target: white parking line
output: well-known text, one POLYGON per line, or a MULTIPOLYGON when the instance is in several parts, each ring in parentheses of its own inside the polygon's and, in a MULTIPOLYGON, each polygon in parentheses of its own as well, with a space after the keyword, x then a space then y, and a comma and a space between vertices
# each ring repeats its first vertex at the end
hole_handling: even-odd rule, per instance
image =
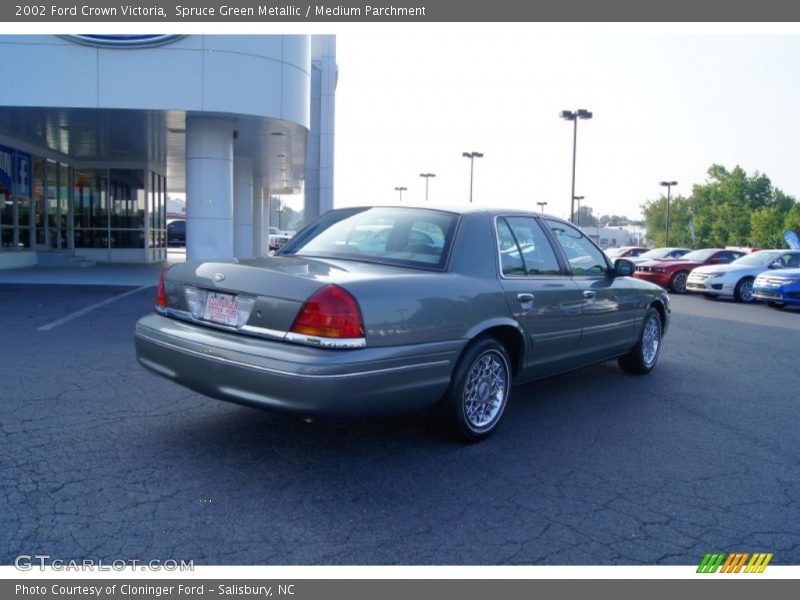
POLYGON ((42 326, 37 329, 40 331, 47 331, 88 313, 96 309, 154 286, 143 286, 127 292, 126 292, 91 305, 68 315, 55 321, 42 326))

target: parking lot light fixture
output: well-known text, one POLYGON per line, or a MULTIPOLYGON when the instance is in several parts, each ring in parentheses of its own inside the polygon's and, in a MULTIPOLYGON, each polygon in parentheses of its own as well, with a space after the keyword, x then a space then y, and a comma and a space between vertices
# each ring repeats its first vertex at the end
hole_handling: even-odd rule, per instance
POLYGON ((570 222, 574 222, 575 206, 574 207, 575 191, 576 157, 577 137, 577 124, 580 119, 587 120, 593 118, 593 113, 585 109, 579 109, 575 111, 563 110, 558 114, 564 120, 573 122, 573 149, 572 172, 571 210, 570 211, 570 222))
POLYGON ((474 158, 482 158, 485 154, 475 151, 471 152, 462 152, 462 156, 470 159, 470 189, 469 202, 472 203, 473 201, 473 186, 474 164, 474 158))
POLYGON ((666 213, 665 236, 665 247, 669 247, 669 227, 670 213, 671 191, 671 186, 677 185, 677 181, 661 181, 658 185, 667 187, 667 200, 666 213))
POLYGON ((425 179, 425 199, 426 203, 428 201, 429 183, 429 179, 433 177, 436 177, 436 174, 432 173, 420 173, 420 177, 426 178, 425 179))
POLYGON ((544 205, 545 206, 549 203, 545 201, 539 201, 535 203, 540 206, 541 211, 543 214, 544 209, 544 205))
POLYGON ((399 200, 402 204, 402 195, 404 191, 407 191, 407 187, 401 186, 397 187, 394 187, 394 190, 399 192, 399 200))

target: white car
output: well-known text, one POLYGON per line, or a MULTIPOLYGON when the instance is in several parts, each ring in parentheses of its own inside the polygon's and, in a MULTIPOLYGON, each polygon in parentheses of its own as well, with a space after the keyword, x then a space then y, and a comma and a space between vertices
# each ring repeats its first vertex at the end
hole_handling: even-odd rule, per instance
POLYGON ((269 227, 269 250, 273 251, 277 251, 290 240, 293 234, 290 235, 286 232, 280 230, 276 227, 269 227))
POLYGON ((686 288, 687 292, 702 293, 709 297, 731 297, 740 302, 750 303, 754 300, 752 287, 755 277, 761 273, 770 269, 779 269, 800 267, 800 250, 762 250, 743 256, 729 264, 703 266, 693 269, 688 278, 686 288))

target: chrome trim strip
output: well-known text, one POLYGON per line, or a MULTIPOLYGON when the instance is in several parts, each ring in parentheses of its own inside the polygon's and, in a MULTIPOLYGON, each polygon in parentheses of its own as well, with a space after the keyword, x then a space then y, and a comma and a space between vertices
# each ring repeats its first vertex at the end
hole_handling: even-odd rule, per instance
POLYGON ((287 332, 284 339, 288 341, 316 347, 331 348, 361 348, 366 347, 366 342, 365 338, 324 338, 291 332, 287 332))
POLYGON ((188 311, 179 310, 174 308, 168 308, 165 313, 159 313, 180 320, 224 331, 236 333, 245 333, 254 336, 272 339, 285 339, 287 332, 283 331, 275 330, 247 325, 240 327, 236 327, 228 326, 201 319, 197 319, 188 311))
POLYGON ((157 313, 191 323, 233 333, 241 333, 261 338, 284 341, 314 347, 338 349, 345 349, 362 348, 367 346, 366 338, 325 338, 247 325, 235 327, 215 323, 211 321, 196 318, 188 311, 179 310, 174 308, 167 308, 157 313))
POLYGON ((387 373, 434 366, 450 364, 450 360, 441 360, 414 364, 341 374, 319 375, 302 374, 246 363, 183 347, 157 339, 137 331, 136 336, 155 344, 173 350, 187 354, 223 363, 282 376, 303 379, 317 380, 322 379, 338 379, 387 373))

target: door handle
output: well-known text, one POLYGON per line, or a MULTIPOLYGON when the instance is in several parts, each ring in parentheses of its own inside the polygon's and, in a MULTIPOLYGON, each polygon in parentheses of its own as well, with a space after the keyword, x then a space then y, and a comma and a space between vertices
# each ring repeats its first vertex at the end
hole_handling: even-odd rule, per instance
POLYGON ((517 300, 521 303, 531 303, 533 302, 535 298, 534 294, 530 293, 518 293, 517 296, 517 300))
POLYGON ((596 296, 596 292, 588 290, 587 290, 583 292, 583 297, 588 300, 594 300, 596 296))

